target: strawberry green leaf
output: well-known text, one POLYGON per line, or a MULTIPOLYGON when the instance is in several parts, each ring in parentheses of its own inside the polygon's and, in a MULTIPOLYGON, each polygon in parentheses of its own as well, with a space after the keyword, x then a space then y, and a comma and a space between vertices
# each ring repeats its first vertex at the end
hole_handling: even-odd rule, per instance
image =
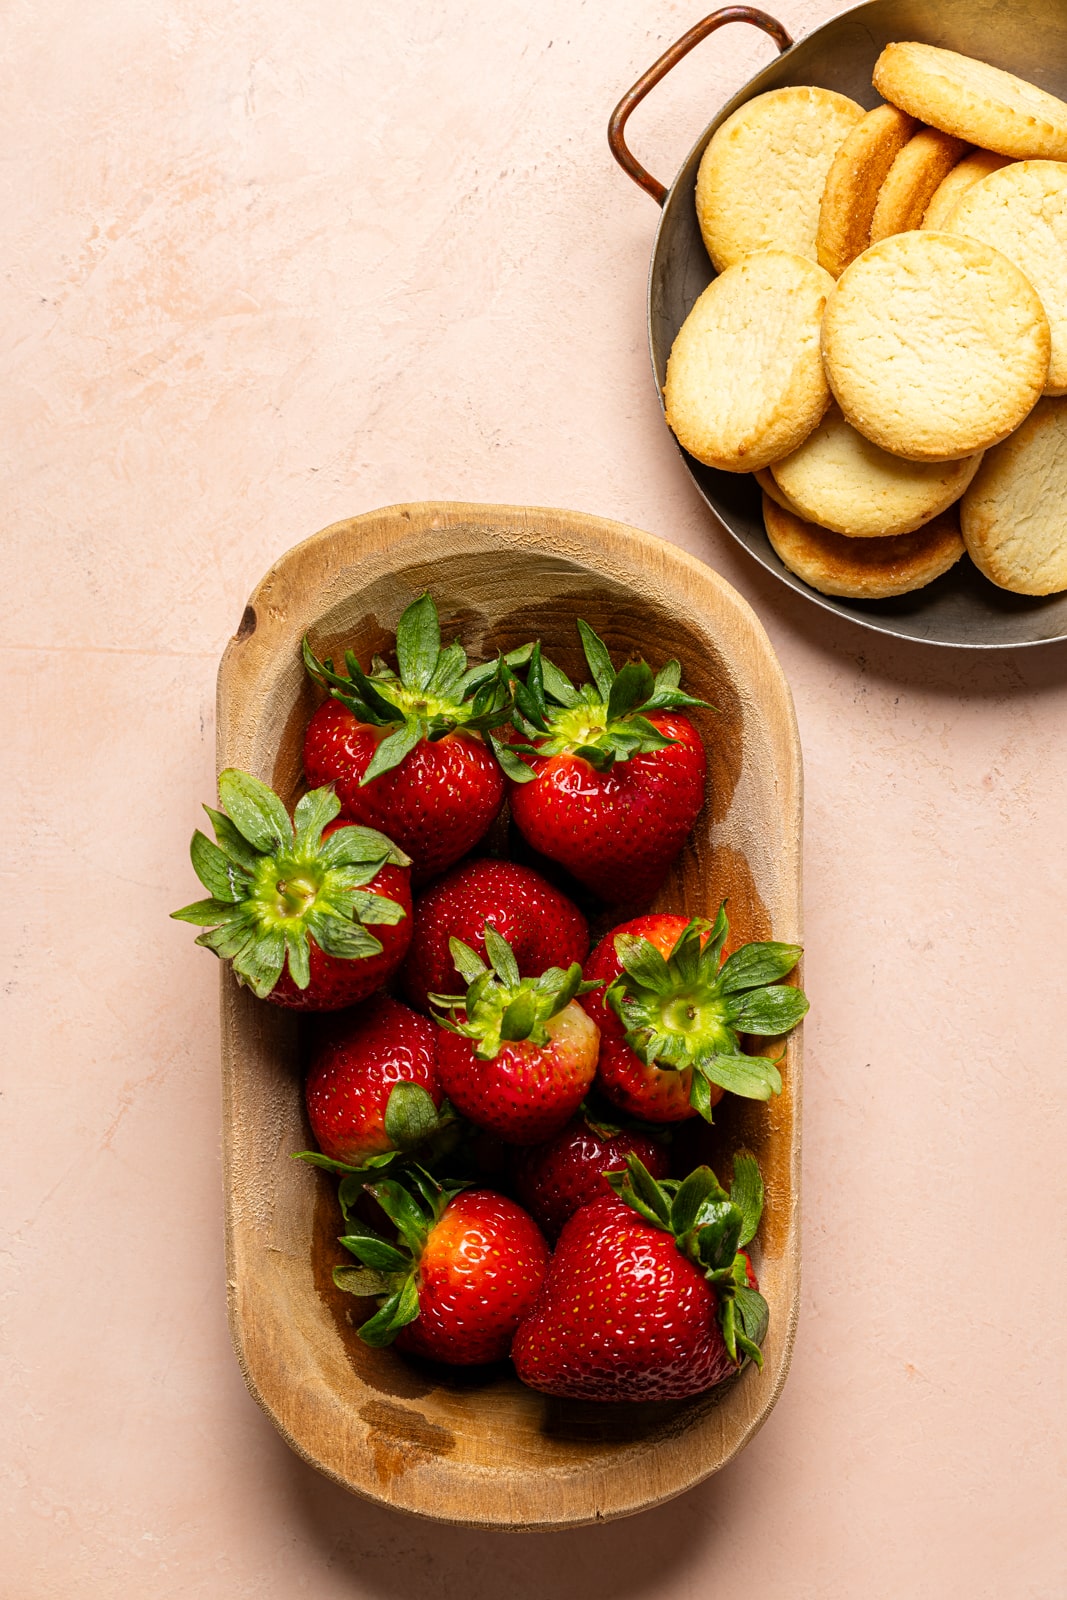
POLYGON ((385 896, 372 893, 361 888, 349 892, 350 912, 364 924, 395 925, 406 919, 407 914, 402 906, 385 896))
POLYGON ((809 1009, 809 1001, 799 989, 785 985, 775 985, 744 992, 731 1008, 731 1023, 737 1030, 748 1034, 773 1036, 787 1033, 800 1022, 809 1009))
POLYGON ((453 962, 457 970, 468 986, 489 973, 485 963, 469 945, 455 937, 450 937, 449 947, 453 962))
POLYGON ((690 1090, 690 1103, 707 1124, 714 1124, 713 1107, 710 1082, 701 1072, 694 1070, 692 1074, 690 1090))
POLYGON ((781 1092, 781 1077, 774 1063, 765 1058, 737 1054, 729 1055, 716 1053, 700 1058, 694 1065, 694 1084, 699 1076, 730 1092, 749 1099, 764 1101, 781 1092))
POLYGON ((803 949, 797 945, 768 941, 746 944, 729 957, 720 969, 719 980, 723 994, 732 994, 774 983, 788 974, 798 962, 803 949))
POLYGON ((362 1269, 344 1266, 334 1266, 332 1275, 335 1286, 346 1292, 362 1298, 374 1297, 389 1290, 389 1278, 386 1274, 370 1269, 362 1269))
POLYGON ((584 654, 592 677, 603 700, 608 701, 615 678, 615 673, 606 647, 603 642, 588 624, 583 619, 578 619, 577 626, 581 638, 584 654))
MULTIPOLYGON (((653 687, 653 675, 650 667, 643 660, 626 662, 616 675, 611 686, 607 704, 607 720, 610 724, 626 716, 648 699, 653 687)), ((649 727, 649 732, 656 733, 649 727)))
POLYGON ((733 1164, 733 1178, 730 1191, 730 1199, 743 1218, 738 1242, 739 1249, 748 1244, 755 1235, 761 1218, 764 1200, 764 1187, 758 1164, 751 1152, 744 1150, 735 1153, 733 1164))
POLYGON ((247 916, 247 908, 242 907, 243 916, 216 928, 208 930, 198 936, 196 943, 210 949, 223 960, 235 959, 256 936, 256 928, 247 916))
POLYGON ((525 783, 535 780, 536 774, 515 752, 512 745, 490 734, 490 743, 498 762, 506 777, 514 782, 525 783))
POLYGON ((218 784, 220 797, 227 814, 245 839, 262 853, 273 853, 293 843, 293 829, 284 806, 278 797, 263 783, 252 775, 230 767, 220 774, 218 784))
POLYGON ((319 859, 332 868, 347 865, 373 865, 375 872, 386 863, 404 866, 410 865, 410 858, 383 833, 361 825, 349 824, 334 831, 324 842, 319 853, 319 859))
POLYGON ((407 1082, 395 1084, 389 1095, 384 1118, 385 1132, 391 1143, 401 1150, 414 1149, 439 1129, 438 1113, 432 1097, 422 1086, 407 1082))
POLYGON ((379 954, 383 948, 381 942, 357 923, 329 913, 325 913, 312 909, 306 916, 307 931, 326 954, 344 959, 358 959, 379 954))
POLYGON ((244 897, 249 880, 247 873, 233 865, 218 845, 212 842, 200 831, 196 830, 191 838, 190 855, 193 867, 198 877, 214 898, 225 902, 236 903, 244 897))
POLYGON ((318 849, 324 827, 339 815, 341 808, 340 800, 328 786, 307 792, 297 804, 293 815, 296 849, 313 853, 318 849))
POLYGON ((366 1266, 382 1271, 408 1270, 411 1264, 409 1256, 381 1238, 366 1234, 353 1234, 340 1236, 339 1242, 366 1266))
POLYGON ((233 958, 234 971, 253 991, 259 998, 265 998, 275 986, 285 964, 286 944, 284 932, 280 929, 271 929, 262 932, 248 942, 233 958))
POLYGON ((702 1208, 710 1197, 719 1197, 722 1192, 713 1172, 704 1165, 693 1170, 680 1186, 671 1203, 670 1220, 672 1230, 677 1238, 685 1234, 696 1225, 702 1208))
POLYGON ((399 1309, 401 1300, 400 1292, 396 1292, 387 1298, 376 1313, 357 1330, 359 1337, 372 1348, 384 1348, 393 1342, 398 1331, 394 1323, 394 1318, 399 1309))
POLYGON ((564 672, 548 659, 542 659, 541 667, 545 693, 564 707, 573 707, 579 703, 578 691, 564 672))
POLYGON ((763 1296, 746 1285, 735 1288, 734 1297, 741 1328, 737 1330, 736 1341, 741 1352, 752 1360, 758 1369, 762 1371, 763 1357, 760 1347, 766 1336, 769 1324, 769 1308, 763 1296))
POLYGON ((496 974, 505 985, 516 986, 520 981, 520 973, 516 959, 510 946, 488 922, 484 928, 483 937, 488 958, 496 974))
POLYGON ((666 962, 661 952, 648 940, 629 934, 617 935, 614 942, 616 953, 624 968, 639 984, 655 993, 667 994, 672 990, 673 984, 666 962))
POLYGON ((368 1192, 376 1200, 395 1227, 405 1243, 416 1257, 421 1251, 428 1231, 428 1221, 422 1209, 406 1189, 393 1179, 387 1178, 368 1186, 368 1192))
POLYGON ((405 686, 418 690, 426 689, 436 666, 441 646, 440 630, 436 606, 430 594, 426 593, 405 609, 398 623, 396 631, 396 650, 400 677, 405 686))
POLYGON ((203 899, 171 913, 172 918, 198 926, 209 927, 236 922, 248 925, 249 921, 247 909, 244 905, 215 899, 203 899))
POLYGON ((379 742, 372 758, 360 779, 360 787, 364 786, 399 765, 421 741, 424 735, 419 722, 405 722, 379 742))
MULTIPOLYGON (((426 687, 428 694, 450 700, 455 698, 460 689, 467 667, 466 653, 458 641, 454 641, 450 645, 440 651, 426 687)), ((492 689, 492 682, 485 687, 492 689)))
POLYGON ((254 870, 260 858, 258 853, 248 842, 225 814, 205 804, 203 808, 211 821, 217 843, 227 857, 233 864, 250 872, 254 870))
POLYGON ((500 1017, 499 1028, 499 1037, 506 1041, 520 1041, 529 1038, 537 1020, 538 1011, 536 997, 532 990, 523 987, 506 1007, 500 1017))
POLYGON ((740 1364, 737 1346, 737 1314, 735 1301, 732 1296, 720 1303, 719 1319, 725 1345, 730 1358, 736 1365, 740 1364))

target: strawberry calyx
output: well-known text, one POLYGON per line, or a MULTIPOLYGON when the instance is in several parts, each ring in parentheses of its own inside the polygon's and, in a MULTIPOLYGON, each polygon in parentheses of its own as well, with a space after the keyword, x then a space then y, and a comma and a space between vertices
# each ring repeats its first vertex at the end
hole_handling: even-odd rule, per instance
POLYGON ((384 1113, 384 1130, 393 1148, 368 1157, 358 1164, 349 1163, 315 1150, 295 1151, 292 1158, 335 1174, 342 1179, 341 1192, 342 1209, 346 1209, 346 1194, 356 1195, 368 1183, 395 1169, 402 1170, 411 1165, 417 1155, 419 1162, 426 1165, 436 1162, 452 1152, 463 1135, 463 1124, 446 1098, 437 1107, 432 1096, 421 1084, 400 1082, 391 1089, 384 1113), (359 1179, 345 1190, 346 1179, 359 1179))
POLYGON ((386 864, 409 866, 409 858, 381 832, 357 825, 339 828, 323 839, 323 830, 340 815, 340 802, 330 788, 313 789, 298 802, 291 820, 279 796, 253 775, 230 767, 219 776, 220 811, 204 806, 213 826, 216 843, 197 829, 189 846, 193 867, 210 896, 170 914, 176 919, 206 928, 196 941, 231 963, 237 978, 261 999, 270 994, 287 964, 294 985, 305 990, 310 980, 309 937, 329 956, 354 960, 379 954, 383 947, 367 925, 399 923, 407 914, 399 904, 366 888, 386 864))
POLYGON ((660 750, 676 742, 659 731, 648 718, 655 713, 708 705, 680 689, 681 667, 677 660, 668 661, 656 674, 642 658, 632 659, 616 671, 605 644, 583 619, 577 624, 592 681, 577 688, 563 671, 542 656, 539 642, 531 649, 525 682, 512 674, 511 682, 514 705, 511 722, 527 742, 493 738, 492 743, 506 775, 518 782, 527 782, 537 776, 520 756, 547 757, 564 754, 581 757, 599 771, 608 771, 616 760, 624 761, 636 755, 660 750))
POLYGON ((584 981, 580 962, 574 962, 566 969, 551 967, 536 978, 522 978, 511 945, 487 922, 483 936, 490 966, 468 945, 454 936, 448 943, 454 964, 469 986, 463 995, 429 995, 440 1025, 472 1041, 475 1056, 480 1060, 493 1061, 506 1042, 528 1041, 543 1048, 551 1039, 546 1024, 578 997, 601 985, 601 980, 584 981))
POLYGON ((374 656, 371 673, 365 673, 351 650, 345 650, 346 676, 335 671, 332 659, 317 660, 305 635, 301 648, 308 673, 361 722, 391 729, 381 741, 360 780, 362 786, 394 768, 423 740, 433 742, 459 729, 481 735, 509 720, 512 708, 511 671, 530 659, 532 646, 524 646, 496 660, 471 667, 458 639, 442 648, 438 612, 432 596, 426 592, 403 611, 396 628, 396 671, 381 656, 374 656))
POLYGON ((763 1209, 764 1189, 758 1165, 752 1153, 743 1150, 734 1154, 732 1186, 727 1194, 709 1166, 696 1167, 684 1180, 653 1178, 635 1153, 627 1157, 625 1170, 604 1175, 618 1197, 653 1226, 673 1235, 679 1251, 698 1267, 715 1292, 720 1325, 730 1358, 739 1368, 747 1358, 762 1370, 761 1346, 768 1327, 769 1311, 765 1298, 748 1284, 749 1262, 744 1248, 755 1236, 763 1209))
POLYGON ((792 970, 802 953, 800 946, 772 941, 747 943, 722 962, 722 952, 729 930, 724 901, 713 924, 702 918, 691 918, 666 958, 649 940, 632 934, 618 934, 614 947, 624 969, 606 991, 605 999, 624 1024, 626 1042, 645 1065, 673 1071, 692 1070, 691 1105, 710 1123, 712 1085, 746 1098, 765 1101, 782 1090, 777 1064, 764 1056, 749 1056, 740 1049, 739 1034, 780 1036, 793 1029, 810 1007, 799 988, 777 982, 792 970))
POLYGON ((429 1236, 453 1199, 471 1184, 464 1181, 439 1182, 419 1166, 410 1167, 404 1185, 389 1177, 364 1185, 364 1191, 376 1201, 396 1229, 397 1239, 392 1242, 376 1229, 346 1211, 347 1232, 338 1241, 362 1264, 358 1267, 337 1266, 332 1271, 336 1287, 358 1296, 378 1298, 378 1311, 356 1330, 365 1343, 377 1349, 391 1344, 400 1330, 420 1315, 417 1274, 418 1263, 429 1236))

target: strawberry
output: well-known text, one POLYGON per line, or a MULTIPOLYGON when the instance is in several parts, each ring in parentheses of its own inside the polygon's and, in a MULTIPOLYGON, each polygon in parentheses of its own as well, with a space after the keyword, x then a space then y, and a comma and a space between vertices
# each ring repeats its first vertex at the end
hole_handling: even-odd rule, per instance
POLYGON ((723 904, 713 925, 703 919, 656 913, 617 926, 603 938, 586 963, 585 977, 606 985, 585 1002, 602 1035, 597 1082, 608 1100, 628 1114, 650 1122, 672 1122, 700 1114, 709 1120, 724 1091, 764 1101, 781 1091, 781 1077, 773 1061, 741 1052, 738 1034, 781 1036, 797 1024, 809 1008, 801 990, 776 982, 790 972, 802 954, 799 946, 774 942, 747 943, 722 962, 722 950, 730 929, 723 904))
POLYGON ((557 1134, 578 1108, 595 1075, 600 1032, 575 998, 589 991, 576 961, 568 969, 550 968, 535 978, 521 978, 512 948, 488 925, 483 934, 491 969, 459 938, 449 941, 453 959, 468 988, 465 995, 431 995, 434 1005, 448 1009, 448 1017, 439 1017, 438 1068, 443 1089, 456 1109, 476 1125, 513 1144, 537 1144, 557 1134))
MULTIPOLYGON (((437 611, 432 597, 426 593, 403 612, 396 631, 397 672, 376 656, 370 674, 364 673, 351 651, 346 652, 347 677, 334 672, 332 661, 318 662, 305 638, 304 661, 314 679, 329 689, 330 696, 311 717, 304 740, 304 769, 309 784, 335 784, 346 818, 386 831, 411 856, 416 883, 441 872, 472 849, 486 833, 502 806, 505 792, 503 773, 482 735, 508 718, 511 706, 506 669, 501 661, 468 668, 466 653, 457 641, 442 649, 437 611)), ((529 653, 520 649, 507 658, 514 664, 529 653)))
POLYGON ((236 977, 259 997, 283 1006, 308 1010, 333 1010, 353 1004, 380 987, 402 962, 412 934, 408 857, 380 832, 339 822, 340 803, 330 789, 314 789, 297 803, 292 822, 278 796, 254 776, 231 768, 219 775, 219 793, 224 812, 204 806, 215 830, 217 844, 197 830, 190 845, 194 869, 211 896, 171 914, 207 930, 195 941, 231 962, 236 977))
POLYGON ((600 1401, 674 1400, 702 1393, 738 1370, 747 1358, 759 1366, 769 1314, 743 1246, 753 1238, 761 1214, 763 1193, 757 1164, 750 1154, 735 1156, 733 1185, 728 1196, 708 1166, 696 1168, 685 1180, 654 1181, 635 1155, 611 1181, 617 1192, 580 1209, 564 1227, 542 1291, 530 1316, 519 1327, 511 1352, 521 1381, 548 1394, 600 1401))
POLYGON ((535 850, 566 867, 579 881, 609 903, 650 898, 687 839, 704 801, 706 761, 700 734, 680 708, 705 704, 680 690, 680 664, 672 659, 655 675, 643 660, 629 661, 616 673, 604 644, 583 620, 578 626, 593 682, 578 688, 534 646, 525 683, 513 678, 516 735, 498 736, 493 742, 510 782, 511 812, 518 830, 535 850))
POLYGON ((483 858, 461 865, 422 894, 416 903, 412 941, 402 978, 411 1004, 428 1011, 430 994, 454 987, 458 975, 449 947, 450 938, 457 937, 484 957, 483 931, 488 924, 511 945, 521 976, 535 976, 552 966, 565 967, 585 960, 590 946, 586 919, 567 897, 532 869, 504 861, 483 858))
POLYGON ((393 1342, 409 1353, 463 1366, 506 1359, 516 1328, 532 1307, 544 1280, 549 1258, 548 1246, 531 1218, 516 1203, 489 1189, 460 1190, 412 1170, 408 1179, 417 1196, 391 1178, 369 1185, 368 1190, 394 1224, 399 1237, 393 1244, 370 1226, 349 1218, 349 1232, 339 1240, 364 1266, 334 1268, 334 1283, 351 1293, 377 1296, 380 1308, 358 1331, 365 1342, 378 1348, 393 1342))
POLYGON ((412 1146, 436 1128, 442 1096, 436 1065, 437 1030, 433 1023, 389 996, 380 993, 356 1009, 323 1020, 314 1035, 305 1087, 305 1098, 310 1126, 320 1150, 330 1160, 358 1167, 373 1157, 412 1146))
POLYGON ((520 1150, 514 1166, 515 1191, 521 1204, 528 1210, 548 1238, 555 1239, 566 1221, 581 1207, 612 1191, 604 1173, 622 1169, 629 1154, 636 1154, 654 1178, 666 1177, 670 1168, 667 1147, 649 1135, 596 1123, 581 1115, 570 1122, 552 1141, 520 1150))

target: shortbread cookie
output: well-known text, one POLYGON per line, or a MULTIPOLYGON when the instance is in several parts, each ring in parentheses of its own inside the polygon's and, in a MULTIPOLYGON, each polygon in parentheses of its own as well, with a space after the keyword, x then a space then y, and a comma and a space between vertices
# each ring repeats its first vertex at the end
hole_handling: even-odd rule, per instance
POLYGON ((770 468, 763 468, 754 473, 754 477, 764 493, 785 510, 790 511, 799 516, 799 510, 790 502, 789 498, 777 483, 770 468))
POLYGON ((960 460, 936 463, 908 461, 884 451, 851 427, 834 405, 822 421, 798 449, 769 469, 779 490, 785 494, 787 507, 808 521, 847 537, 867 539, 905 534, 920 528, 958 499, 972 479, 981 461, 981 453, 960 460))
POLYGON ((1067 588, 1067 398, 1042 398, 1021 427, 1009 438, 988 453, 960 505, 963 538, 974 563, 995 585, 1019 593, 1044 596, 1067 588))
POLYGON ((924 128, 905 144, 895 160, 877 197, 870 230, 870 242, 874 243, 891 235, 919 228, 929 203, 943 180, 966 152, 967 146, 964 141, 933 128, 924 128))
POLYGON ((736 472, 753 472, 795 449, 818 423, 831 400, 820 355, 819 329, 832 278, 812 260, 775 250, 753 255, 722 272, 700 296, 676 337, 668 362, 664 394, 667 422, 684 448, 706 465, 736 472))
POLYGON ((916 120, 894 106, 882 105, 867 113, 849 132, 832 162, 820 206, 816 245, 818 262, 836 278, 867 247, 878 193, 895 160, 917 129, 916 120))
POLYGON ((945 224, 948 231, 986 242, 1014 262, 1037 291, 1051 327, 1051 356, 1045 389, 1048 394, 1059 395, 1067 392, 1067 163, 1037 160, 1011 164, 983 179, 962 197, 945 224))
POLYGON ((756 251, 786 250, 815 260, 819 205, 830 167, 843 139, 864 114, 862 106, 839 93, 815 87, 791 87, 767 92, 745 103, 720 126, 704 151, 696 183, 696 209, 703 239, 715 268, 720 271, 756 251))
POLYGON ((847 538, 797 517, 763 495, 764 522, 769 541, 785 566, 803 581, 824 594, 861 599, 880 599, 901 595, 923 587, 950 569, 965 551, 955 511, 946 512, 916 532, 891 537, 864 539, 847 538))
POLYGON ((920 42, 889 43, 878 58, 873 75, 874 88, 885 98, 922 121, 976 145, 1018 159, 1042 158, 1067 159, 1067 104, 1025 80, 976 59, 920 42))
POLYGON ((945 229, 948 218, 956 205, 973 185, 993 172, 1008 164, 1009 158, 991 151, 976 150, 957 163, 944 179, 929 202, 921 223, 922 230, 945 229))
POLYGON ((875 243, 845 270, 830 296, 823 321, 822 346, 829 382, 848 422, 884 449, 911 460, 944 461, 972 455, 1006 437, 1025 417, 1045 387, 1050 349, 1049 325, 1035 289, 1007 257, 983 242, 938 231, 909 231, 875 243))

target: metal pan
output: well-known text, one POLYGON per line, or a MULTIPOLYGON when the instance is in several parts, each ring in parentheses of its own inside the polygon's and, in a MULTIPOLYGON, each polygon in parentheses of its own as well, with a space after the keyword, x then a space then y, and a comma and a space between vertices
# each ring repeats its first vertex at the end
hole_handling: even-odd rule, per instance
MULTIPOLYGON (((648 280, 648 331, 654 373, 661 399, 670 347, 692 305, 714 275, 697 224, 694 195, 698 165, 709 138, 725 118, 752 96, 783 86, 812 84, 843 92, 868 108, 880 101, 870 82, 875 61, 885 44, 894 40, 919 40, 983 58, 1067 99, 1067 7, 1060 0, 872 0, 830 21, 794 45, 784 27, 767 13, 738 5, 716 11, 692 28, 646 72, 615 108, 609 127, 609 144, 620 165, 662 208, 648 280), (647 173, 625 144, 625 125, 633 109, 688 51, 726 22, 748 22, 771 35, 782 53, 739 92, 703 131, 669 189, 647 173)), ((806 586, 784 567, 770 547, 763 528, 758 487, 750 476, 712 470, 681 452, 697 488, 720 522, 766 569, 815 604, 873 630, 940 645, 986 649, 1027 646, 1067 639, 1067 594, 1038 598, 1013 595, 990 584, 966 559, 933 584, 915 594, 884 601, 856 601, 824 596, 806 586)))

